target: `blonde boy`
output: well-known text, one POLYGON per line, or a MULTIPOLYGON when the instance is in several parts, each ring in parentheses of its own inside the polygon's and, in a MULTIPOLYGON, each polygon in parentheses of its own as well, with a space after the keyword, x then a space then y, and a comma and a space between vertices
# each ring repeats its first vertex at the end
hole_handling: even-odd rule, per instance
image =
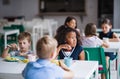
POLYGON ((60 67, 53 63, 52 64, 50 60, 55 57, 57 48, 57 42, 54 38, 47 36, 45 36, 43 37, 42 38, 38 40, 36 47, 36 48, 38 59, 36 62, 29 62, 24 70, 22 74, 23 74, 24 79, 63 79, 67 78, 68 79, 72 78, 73 75, 71 71, 66 71, 64 70, 60 67))

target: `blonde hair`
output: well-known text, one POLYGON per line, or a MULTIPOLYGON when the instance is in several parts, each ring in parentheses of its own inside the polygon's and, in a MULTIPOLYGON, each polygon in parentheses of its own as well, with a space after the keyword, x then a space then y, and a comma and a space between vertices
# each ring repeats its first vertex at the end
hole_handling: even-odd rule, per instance
POLYGON ((49 36, 46 36, 42 37, 42 38, 38 40, 36 47, 37 55, 39 58, 46 59, 50 58, 51 54, 51 53, 55 53, 57 48, 57 41, 53 38, 49 36))

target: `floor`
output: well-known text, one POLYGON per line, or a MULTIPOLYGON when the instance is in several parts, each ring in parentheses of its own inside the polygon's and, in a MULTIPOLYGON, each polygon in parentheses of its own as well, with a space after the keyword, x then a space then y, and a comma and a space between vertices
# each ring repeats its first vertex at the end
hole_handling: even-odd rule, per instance
MULTIPOLYGON (((110 65, 111 69, 110 67, 111 75, 111 79, 117 79, 117 75, 116 66, 115 60, 111 62, 110 61, 110 65)), ((99 79, 101 79, 100 73, 99 75, 99 79)))

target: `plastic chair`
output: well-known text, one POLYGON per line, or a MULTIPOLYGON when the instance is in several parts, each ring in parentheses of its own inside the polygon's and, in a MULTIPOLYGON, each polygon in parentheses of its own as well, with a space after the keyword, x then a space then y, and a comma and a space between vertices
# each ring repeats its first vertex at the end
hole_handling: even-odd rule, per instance
POLYGON ((42 37, 44 35, 48 35, 52 37, 53 35, 52 28, 51 21, 47 19, 44 19, 42 23, 41 22, 42 25, 41 30, 42 28, 41 32, 42 30, 42 37))
POLYGON ((42 25, 37 25, 33 27, 32 32, 32 40, 33 40, 32 44, 33 52, 36 53, 36 44, 39 38, 43 36, 42 34, 42 30, 41 32, 42 28, 41 30, 42 25))
POLYGON ((85 51, 86 52, 88 53, 84 53, 87 55, 84 55, 88 57, 87 58, 86 60, 94 60, 98 61, 100 66, 102 66, 102 69, 99 68, 99 73, 104 73, 106 77, 106 79, 110 79, 110 72, 109 67, 107 70, 106 65, 106 60, 104 50, 102 47, 83 47, 85 51))
MULTIPOLYGON (((9 26, 5 26, 4 25, 3 30, 10 30, 19 29, 20 32, 24 32, 24 26, 22 25, 13 25, 9 26)), ((15 43, 13 42, 17 43, 17 34, 14 34, 10 35, 7 37, 8 43, 15 43)))

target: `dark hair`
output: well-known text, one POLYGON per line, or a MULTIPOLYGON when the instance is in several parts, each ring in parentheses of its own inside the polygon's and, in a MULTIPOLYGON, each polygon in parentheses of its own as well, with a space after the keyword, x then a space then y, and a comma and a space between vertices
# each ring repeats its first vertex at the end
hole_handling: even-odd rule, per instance
POLYGON ((65 42, 67 34, 71 32, 75 32, 76 33, 77 43, 79 45, 81 45, 80 37, 80 33, 79 35, 78 31, 75 30, 75 29, 68 27, 61 29, 61 32, 57 33, 55 37, 55 38, 58 42, 58 46, 62 44, 66 44, 66 42, 65 42))
POLYGON ((85 28, 85 29, 84 33, 85 31, 85 36, 92 35, 96 35, 96 27, 93 26, 96 24, 92 23, 88 23, 85 28))
POLYGON ((68 26, 67 25, 67 23, 74 19, 76 22, 76 27, 74 28, 77 28, 77 22, 76 18, 72 17, 73 16, 68 16, 65 20, 64 25, 68 26))
POLYGON ((105 18, 102 22, 101 24, 105 24, 112 25, 111 21, 109 20, 111 19, 105 18))

